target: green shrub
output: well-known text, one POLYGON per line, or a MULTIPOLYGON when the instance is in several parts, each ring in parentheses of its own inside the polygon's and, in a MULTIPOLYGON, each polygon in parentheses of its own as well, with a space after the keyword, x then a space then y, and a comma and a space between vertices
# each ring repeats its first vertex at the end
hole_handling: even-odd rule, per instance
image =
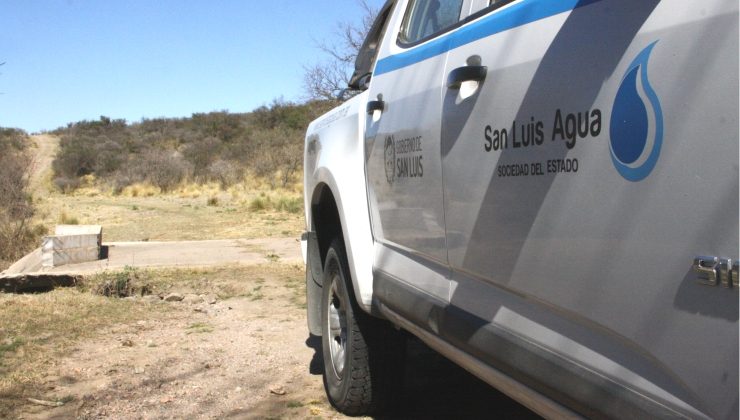
POLYGON ((249 210, 252 211, 263 211, 267 209, 268 205, 269 199, 268 199, 261 197, 257 197, 252 200, 249 204, 249 210))
POLYGON ((276 210, 291 213, 298 213, 302 212, 303 208, 303 200, 299 197, 292 198, 286 197, 280 197, 277 201, 274 206, 276 210))
POLYGON ((151 289, 149 285, 142 282, 147 279, 145 275, 134 267, 126 266, 122 271, 112 272, 106 272, 93 276, 90 281, 93 292, 100 295, 110 297, 119 297, 119 298, 138 295, 146 295, 151 293, 151 289))

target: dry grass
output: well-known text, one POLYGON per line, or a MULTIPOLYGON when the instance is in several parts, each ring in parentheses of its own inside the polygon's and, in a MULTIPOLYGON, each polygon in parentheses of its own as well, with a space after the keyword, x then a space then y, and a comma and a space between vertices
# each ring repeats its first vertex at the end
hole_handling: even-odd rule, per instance
MULTIPOLYGON (((74 193, 62 194, 53 186, 50 164, 58 150, 58 139, 53 136, 41 136, 33 146, 36 162, 33 178, 34 204, 37 210, 35 221, 53 232, 55 224, 98 224, 104 227, 104 241, 188 240, 275 237, 298 237, 304 229, 302 192, 302 183, 298 180, 280 189, 272 189, 270 180, 250 173, 245 176, 244 180, 225 189, 218 183, 180 185, 165 194, 157 187, 146 184, 132 184, 116 194, 113 189, 91 175, 81 178, 79 187, 74 193)), ((0 261, 0 267, 8 266, 0 261)))
POLYGON ((0 415, 4 405, 15 399, 31 396, 43 383, 45 373, 56 364, 57 359, 66 353, 77 341, 95 335, 101 328, 117 323, 134 321, 146 318, 166 309, 165 306, 154 308, 124 300, 107 298, 75 289, 58 289, 45 294, 23 295, 0 294, 0 318, 3 322, 0 332, 0 415))
POLYGON ((264 186, 258 184, 241 183, 224 191, 216 184, 198 185, 186 185, 162 195, 155 187, 140 185, 129 186, 119 195, 89 187, 80 189, 73 194, 54 193, 38 197, 35 202, 39 210, 39 222, 51 229, 62 220, 72 220, 82 224, 98 224, 103 226, 105 241, 151 241, 222 239, 273 237, 297 237, 304 229, 302 194, 298 185, 285 190, 257 189, 264 186))
MULTIPOLYGON (((14 295, 0 293, 0 317, 3 321, 0 327, 0 418, 13 413, 20 400, 43 393, 46 373, 56 366, 59 359, 72 353, 77 342, 114 331, 116 325, 131 324, 141 320, 161 319, 180 316, 177 311, 191 312, 175 304, 150 304, 141 299, 120 299, 97 294, 106 282, 120 282, 125 276, 133 289, 139 290, 143 287, 154 294, 165 294, 171 291, 201 294, 215 293, 222 299, 238 296, 254 297, 255 293, 266 294, 282 294, 296 307, 305 308, 305 294, 303 288, 304 272, 302 266, 273 263, 259 266, 240 266, 198 269, 127 270, 120 272, 109 272, 86 278, 75 288, 59 289, 43 294, 14 295)), ((210 325, 193 325, 188 330, 192 333, 206 333, 212 330, 210 325)))
POLYGON ((100 290, 102 285, 120 283, 125 279, 129 289, 137 294, 144 288, 148 293, 164 295, 174 290, 182 293, 205 294, 214 293, 221 299, 244 296, 251 297, 255 291, 259 291, 266 282, 276 282, 293 292, 291 299, 299 308, 305 304, 305 297, 302 289, 304 281, 304 267, 300 265, 273 263, 253 266, 233 266, 198 268, 168 269, 138 269, 128 268, 122 271, 106 272, 83 279, 80 289, 88 291, 100 290))

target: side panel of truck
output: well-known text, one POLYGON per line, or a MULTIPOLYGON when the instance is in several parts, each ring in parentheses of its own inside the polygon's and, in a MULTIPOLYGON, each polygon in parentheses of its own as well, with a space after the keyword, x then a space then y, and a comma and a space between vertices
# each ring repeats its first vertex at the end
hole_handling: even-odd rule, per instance
MULTIPOLYGON (((378 75, 373 78, 369 91, 369 100, 383 100, 384 109, 367 116, 365 139, 368 159, 366 169, 373 235, 376 242, 375 271, 399 279, 446 301, 449 293, 449 272, 430 269, 447 265, 442 187, 441 159, 439 154, 441 101, 440 92, 442 86, 445 55, 440 55, 417 65, 385 75, 378 75)), ((400 25, 402 13, 397 13, 388 25, 395 29, 400 25)), ((396 35, 397 30, 389 30, 384 41, 385 48, 396 35)))
POLYGON ((382 92, 388 106, 375 129, 368 122, 368 182, 376 248, 375 296, 386 306, 463 351, 583 414, 732 418, 738 414, 738 290, 700 285, 691 264, 698 254, 738 259, 738 7, 735 1, 553 1, 521 0, 492 11, 425 44, 405 49, 395 47, 395 30, 384 40, 394 45, 381 52, 369 99, 382 92), (408 149, 410 157, 423 156, 425 180, 386 178, 386 139, 412 138, 424 137, 421 150, 408 149), (488 67, 484 82, 448 90, 446 75, 473 63, 488 67), (444 222, 444 253, 438 247, 440 222, 444 222), (427 172, 426 162, 441 163, 441 172, 427 172), (413 75, 434 75, 424 86, 413 75))
MULTIPOLYGON (((447 73, 476 53, 488 67, 488 76, 475 96, 460 104, 455 102, 459 92, 448 90, 444 104, 443 131, 446 218, 451 267, 456 273, 451 304, 502 326, 655 399, 679 405, 682 400, 715 417, 723 418, 736 411, 732 396, 737 393, 738 309, 736 291, 699 285, 691 264, 697 254, 737 258, 738 230, 737 55, 727 53, 737 49, 737 5, 727 1, 701 2, 620 2, 602 1, 481 39, 450 51, 447 73), (642 106, 647 114, 646 145, 635 153, 635 166, 646 165, 656 147, 654 166, 643 179, 626 179, 612 161, 620 134, 620 108, 642 106), (491 304, 502 291, 523 296, 549 316, 491 304), (582 328, 560 325, 559 316, 582 328)), ((490 22, 470 25, 494 24, 506 8, 489 16, 490 22)))

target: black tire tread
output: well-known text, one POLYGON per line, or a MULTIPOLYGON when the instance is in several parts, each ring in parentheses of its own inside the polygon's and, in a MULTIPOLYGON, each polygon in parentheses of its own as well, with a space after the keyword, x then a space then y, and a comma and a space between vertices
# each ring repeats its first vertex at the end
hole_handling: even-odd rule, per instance
MULTIPOLYGON (((336 268, 342 270, 340 277, 345 279, 344 289, 348 295, 350 304, 347 309, 348 345, 347 353, 351 359, 345 366, 345 370, 349 369, 349 374, 344 376, 349 380, 345 393, 337 398, 329 392, 328 377, 325 371, 324 379, 330 401, 340 412, 351 416, 376 414, 389 407, 397 396, 403 374, 402 365, 405 347, 401 333, 394 330, 387 322, 374 318, 363 311, 357 304, 349 276, 348 264, 341 241, 334 240, 327 255, 325 270, 330 278, 333 269, 331 258, 336 257, 338 264, 336 268)), ((325 365, 330 362, 325 359, 325 365)))

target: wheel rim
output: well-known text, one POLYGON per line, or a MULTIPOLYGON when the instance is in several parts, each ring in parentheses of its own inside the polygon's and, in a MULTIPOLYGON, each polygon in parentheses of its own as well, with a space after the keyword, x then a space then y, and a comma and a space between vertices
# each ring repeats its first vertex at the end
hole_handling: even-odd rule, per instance
POLYGON ((328 312, 328 321, 329 343, 332 368, 337 378, 341 378, 345 366, 346 344, 347 339, 346 304, 343 294, 338 289, 338 282, 342 280, 336 274, 332 279, 329 299, 328 312))

